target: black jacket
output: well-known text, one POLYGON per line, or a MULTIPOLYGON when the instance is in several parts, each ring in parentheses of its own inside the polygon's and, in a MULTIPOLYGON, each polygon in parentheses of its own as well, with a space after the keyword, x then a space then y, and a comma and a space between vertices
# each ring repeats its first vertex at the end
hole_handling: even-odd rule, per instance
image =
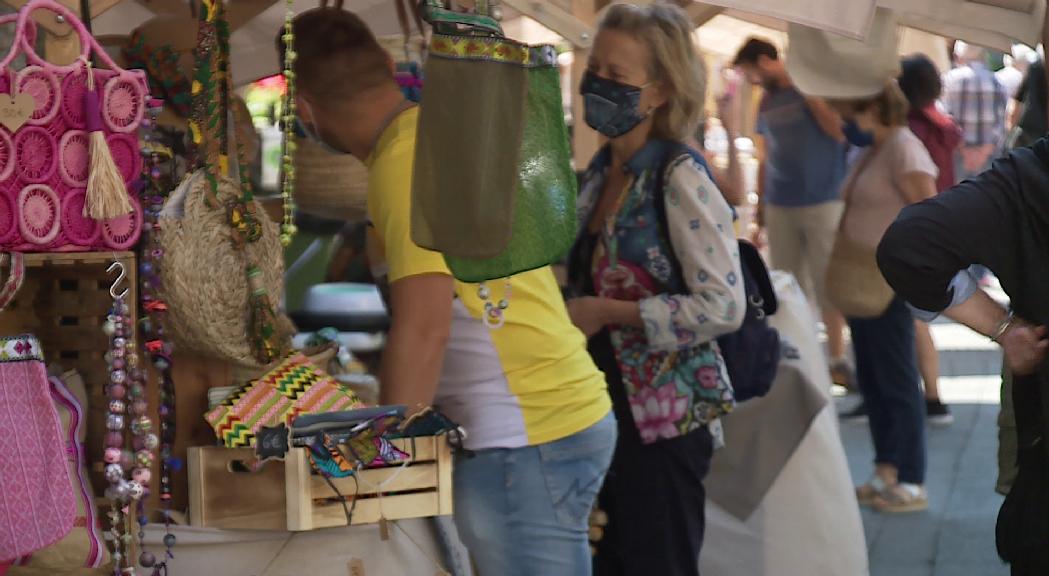
MULTIPOLYGON (((878 250, 878 263, 885 277, 898 294, 919 309, 938 313, 950 304, 952 295, 949 283, 956 274, 974 264, 983 264, 998 276, 1018 316, 1037 324, 1049 324, 1049 140, 1042 139, 1029 149, 1017 149, 993 163, 992 169, 930 200, 905 208, 886 234, 878 250)), ((1048 554, 1049 545, 1049 432, 1049 366, 1044 365, 1035 376, 1015 379, 1013 392, 1019 448, 1019 475, 1000 513, 998 531, 998 551, 1007 562, 1033 553, 1048 554)))

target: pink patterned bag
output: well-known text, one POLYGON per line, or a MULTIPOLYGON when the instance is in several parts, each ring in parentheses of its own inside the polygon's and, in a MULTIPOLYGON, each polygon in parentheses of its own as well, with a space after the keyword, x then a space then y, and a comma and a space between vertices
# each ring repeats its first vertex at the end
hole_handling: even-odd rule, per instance
POLYGON ((0 488, 0 562, 11 560, 46 547, 63 538, 73 527, 77 511, 75 499, 66 464, 65 442, 62 437, 59 417, 52 402, 48 378, 39 342, 31 334, 0 339, 0 488))
MULTIPOLYGON (((136 134, 149 104, 148 85, 143 71, 127 71, 118 67, 89 33, 74 13, 52 0, 32 0, 18 12, 15 42, 9 54, 0 63, 0 251, 41 252, 104 250, 128 250, 138 242, 143 212, 134 187, 143 166, 136 134), (134 211, 126 216, 99 222, 84 215, 85 194, 89 173, 89 133, 97 127, 103 131, 112 156, 125 181, 134 211), (30 16, 38 9, 49 10, 64 18, 79 36, 82 53, 80 59, 65 67, 44 61, 34 50, 35 26, 30 16), (25 54, 27 65, 17 72, 10 67, 18 54, 25 54), (101 123, 92 120, 89 101, 101 111, 101 123), (88 63, 93 55, 106 69, 89 68, 88 63), (93 76, 94 89, 89 96, 89 74, 93 76), (31 96, 31 104, 23 95, 31 96)), ((9 23, 13 17, 3 17, 0 24, 9 23)))

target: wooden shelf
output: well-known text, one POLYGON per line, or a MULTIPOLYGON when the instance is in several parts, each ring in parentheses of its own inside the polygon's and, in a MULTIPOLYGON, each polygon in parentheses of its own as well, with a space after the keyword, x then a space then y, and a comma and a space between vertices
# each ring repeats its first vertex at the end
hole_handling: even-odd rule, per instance
MULTIPOLYGON (((23 255, 26 267, 62 266, 77 265, 96 265, 107 264, 114 261, 120 261, 126 265, 136 260, 136 255, 132 252, 67 252, 63 253, 33 253, 23 255)), ((128 275, 133 271, 128 270, 128 275)))

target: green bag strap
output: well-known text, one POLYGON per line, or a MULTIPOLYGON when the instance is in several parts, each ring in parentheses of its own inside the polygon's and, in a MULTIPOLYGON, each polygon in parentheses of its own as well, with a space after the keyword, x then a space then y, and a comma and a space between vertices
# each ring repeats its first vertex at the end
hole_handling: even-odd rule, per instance
MULTIPOLYGON (((199 10, 199 23, 192 91, 193 101, 193 111, 190 124, 194 143, 197 147, 197 167, 204 169, 209 183, 210 193, 207 199, 210 206, 218 206, 217 190, 220 179, 228 174, 231 160, 236 163, 240 177, 241 202, 250 205, 254 197, 252 186, 245 168, 248 160, 242 142, 230 142, 231 132, 231 113, 232 75, 229 67, 230 59, 230 28, 226 15, 224 2, 217 0, 201 0, 199 10)), ((244 232, 243 241, 254 242, 260 235, 262 230, 252 229, 244 232)))
MULTIPOLYGON (((199 24, 192 92, 193 98, 193 113, 190 125, 194 142, 197 146, 197 162, 204 172, 208 185, 205 199, 209 207, 216 209, 224 208, 231 231, 231 240, 235 248, 243 250, 247 244, 256 242, 262 238, 261 214, 257 214, 251 183, 246 168, 248 164, 244 149, 231 130, 231 98, 233 87, 230 66, 230 29, 223 0, 199 0, 199 24), (218 197, 219 183, 229 172, 231 154, 236 154, 232 161, 239 163, 240 197, 223 204, 218 197)), ((263 283, 262 273, 253 257, 245 254, 245 280, 249 287, 249 343, 259 364, 264 366, 277 359, 283 352, 282 335, 277 333, 278 314, 263 283)))
POLYGON ((477 14, 463 13, 450 10, 446 8, 443 0, 425 0, 424 13, 423 18, 433 26, 436 31, 444 33, 457 33, 460 27, 464 27, 472 31, 495 35, 501 37, 505 35, 498 21, 490 15, 489 0, 477 0, 477 14))

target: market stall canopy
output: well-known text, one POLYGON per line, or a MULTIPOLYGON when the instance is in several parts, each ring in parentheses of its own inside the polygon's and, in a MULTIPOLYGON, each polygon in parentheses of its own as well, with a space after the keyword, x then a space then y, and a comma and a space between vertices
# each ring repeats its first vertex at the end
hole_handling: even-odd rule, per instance
MULTIPOLYGON (((796 22, 857 37, 866 34, 875 5, 897 10, 902 25, 1007 51, 1015 40, 1034 46, 1039 42, 1048 0, 705 0, 701 2, 679 0, 698 25, 706 22, 725 8, 728 15, 746 15, 748 20, 762 22, 782 30, 783 21, 796 22)), ((230 19, 235 31, 231 40, 234 80, 240 85, 280 72, 272 41, 285 16, 286 3, 273 0, 229 0, 230 19)), ((92 0, 93 26, 95 35, 124 35, 155 16, 164 14, 186 16, 190 5, 184 0, 92 0)), ((592 39, 592 25, 573 17, 573 3, 593 0, 502 0, 505 20, 524 15, 539 21, 577 47, 587 47, 592 39)), ((345 0, 345 8, 360 14, 379 36, 401 34, 395 0, 345 0)), ((293 11, 300 12, 316 7, 320 0, 292 0, 293 11)), ((16 7, 25 0, 2 0, 16 7)), ((63 24, 47 23, 46 28, 62 28, 63 24)), ((632 0, 640 5, 656 0, 632 0)))
POLYGON ((774 19, 792 22, 859 38, 866 36, 875 6, 893 9, 898 13, 901 24, 947 37, 962 39, 972 43, 1006 51, 1017 41, 1033 46, 1040 42, 1046 11, 1046 0, 851 0, 847 1, 835 0, 704 0, 705 3, 774 19))
MULTIPOLYGON (((275 38, 285 19, 287 3, 269 0, 231 0, 229 4, 231 24, 235 30, 231 38, 232 66, 235 84, 242 85, 278 73, 280 68, 274 45, 275 38)), ((189 5, 183 0, 125 0, 121 4, 97 17, 93 22, 93 31, 96 35, 125 34, 160 14, 190 15, 189 5)), ((346 0, 345 8, 358 14, 370 25, 377 35, 401 34, 401 29, 395 8, 396 3, 389 0, 346 0)), ((296 14, 319 6, 319 0, 294 0, 292 7, 296 14)))
MULTIPOLYGON (((287 8, 287 3, 271 0, 230 0, 228 4, 231 23, 235 31, 231 38, 232 66, 235 84, 242 85, 279 72, 279 65, 274 48, 274 37, 283 24, 287 8)), ((124 35, 160 14, 185 16, 189 14, 189 4, 184 0, 125 0, 113 8, 98 15, 93 22, 93 30, 96 35, 124 35)), ((538 1, 528 0, 503 0, 504 21, 509 23, 524 14, 542 22, 572 43, 588 45, 592 29, 571 16, 571 0, 538 1)), ((378 36, 403 35, 396 8, 397 0, 345 0, 344 8, 361 16, 378 36)), ((297 13, 317 7, 320 0, 293 0, 292 9, 297 13)), ((15 3, 20 0, 4 0, 15 3)))

